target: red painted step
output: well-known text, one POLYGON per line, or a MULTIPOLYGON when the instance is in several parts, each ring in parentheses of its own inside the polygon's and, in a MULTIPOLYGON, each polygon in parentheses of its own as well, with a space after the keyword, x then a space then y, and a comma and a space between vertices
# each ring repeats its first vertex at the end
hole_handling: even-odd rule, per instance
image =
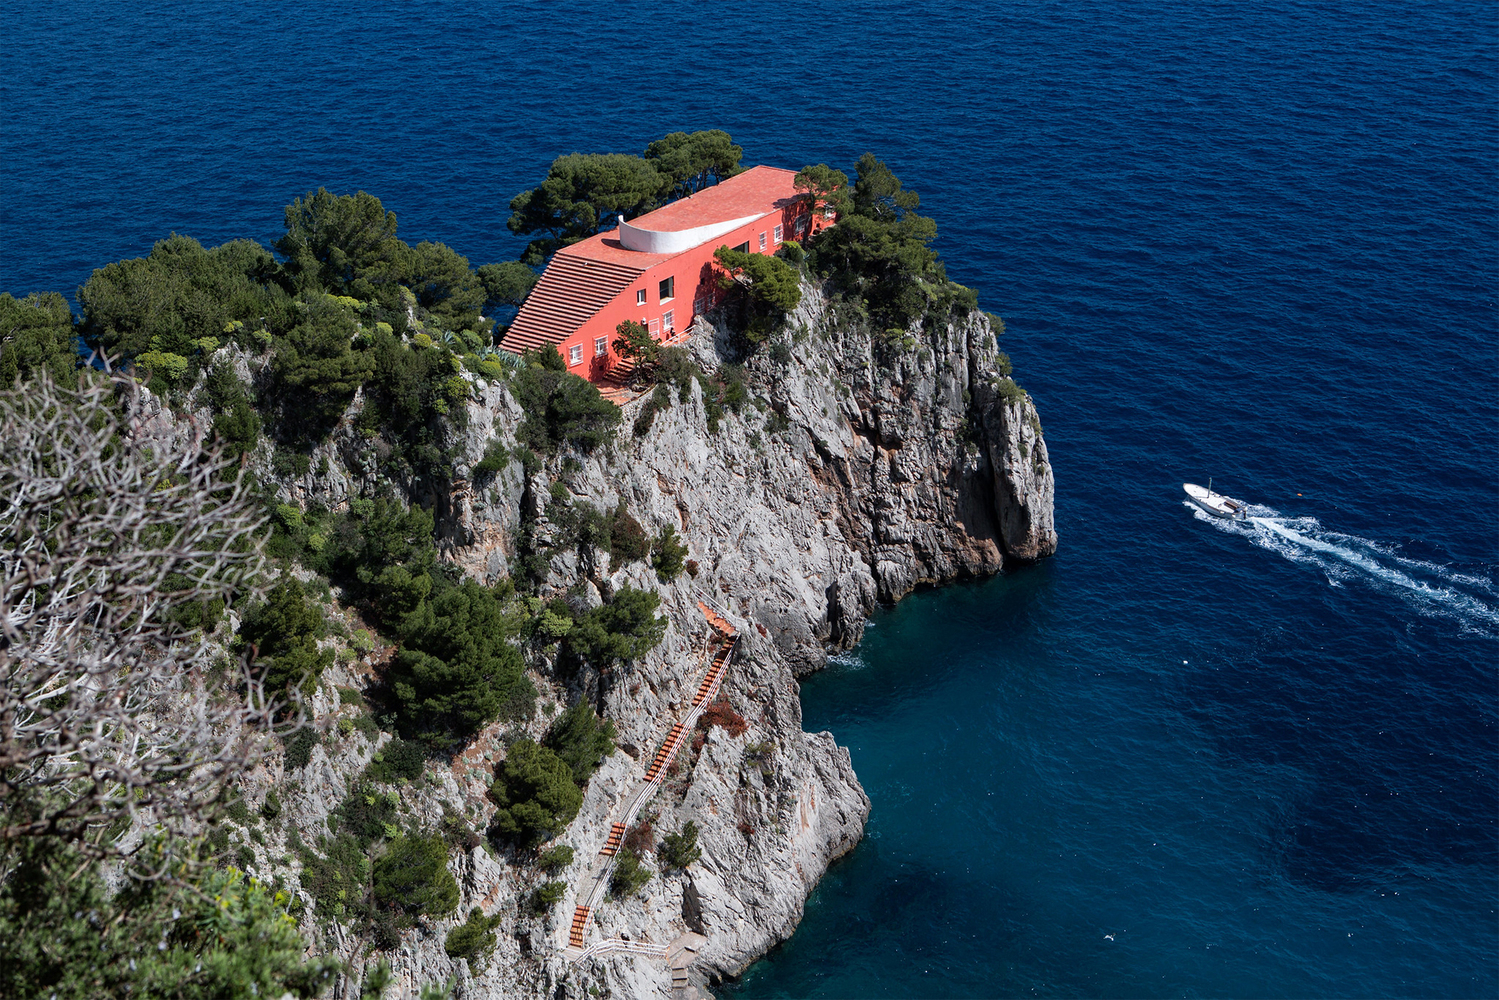
POLYGON ((724 618, 700 600, 698 606, 710 624, 714 629, 727 636, 733 636, 737 634, 737 630, 724 618))
POLYGON ((604 856, 613 856, 618 850, 623 836, 625 832, 625 824, 621 823, 614 823, 611 828, 610 834, 605 844, 600 853, 604 856))
POLYGON ((684 727, 682 723, 678 721, 673 727, 654 759, 646 777, 647 782, 653 781, 664 767, 680 741, 684 727))
POLYGON ((576 908, 570 931, 569 942, 571 947, 582 948, 587 924, 591 912, 589 907, 580 904, 576 908))

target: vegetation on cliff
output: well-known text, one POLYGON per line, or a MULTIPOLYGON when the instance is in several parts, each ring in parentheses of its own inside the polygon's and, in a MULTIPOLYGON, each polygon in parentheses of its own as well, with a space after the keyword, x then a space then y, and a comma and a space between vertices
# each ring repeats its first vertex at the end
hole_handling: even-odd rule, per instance
MULTIPOLYGON (((142 257, 101 267, 79 291, 77 321, 60 295, 0 296, 0 398, 7 436, 0 483, 58 481, 9 513, 5 580, 22 580, 16 560, 47 557, 51 583, 23 592, 7 581, 3 609, 74 592, 70 569, 106 552, 106 616, 85 602, 49 619, 7 624, 5 657, 63 620, 98 663, 55 650, 20 709, 35 730, 0 750, 0 935, 18 944, 0 993, 141 993, 188 967, 182 996, 248 990, 316 994, 340 968, 331 958, 304 958, 296 941, 336 922, 375 951, 396 947, 409 927, 457 912, 451 858, 477 847, 529 863, 533 849, 566 828, 617 734, 582 693, 651 654, 668 631, 657 587, 699 572, 674 515, 655 521, 622 499, 594 507, 574 474, 590 457, 636 446, 662 411, 699 400, 709 430, 753 417, 770 436, 787 425, 756 392, 755 364, 707 367, 684 348, 662 348, 636 323, 617 331, 649 396, 623 437, 621 412, 549 348, 518 358, 496 352, 491 312, 523 301, 536 272, 520 260, 473 267, 443 244, 400 240, 395 217, 373 195, 315 191, 286 206, 286 232, 271 250, 244 239, 209 248, 174 233, 142 257), (453 508, 467 496, 520 509, 509 567, 466 579, 451 560, 453 508), (416 809, 458 753, 493 762, 488 833, 481 815, 416 809), (113 709, 103 728, 148 736, 107 748, 112 772, 69 738, 113 709), (307 784, 363 747, 337 803, 310 804, 307 784), (470 427, 472 402, 510 396, 520 420, 470 427), (146 942, 150 960, 78 972, 85 947, 123 957, 146 942), (71 535, 64 528, 96 504, 111 536, 71 535), (79 362, 79 337, 124 374, 111 376, 79 362), (275 785, 250 796, 241 779, 259 761, 275 785)), ((947 281, 916 198, 874 157, 864 157, 854 180, 826 166, 803 171, 808 200, 839 215, 839 224, 771 257, 720 250, 728 297, 716 318, 776 363, 808 280, 898 352, 912 323, 972 308, 971 292, 947 281)), ((561 157, 540 187, 515 199, 511 228, 533 237, 531 260, 641 207, 687 194, 738 170, 740 151, 723 132, 672 134, 635 157, 561 157)), ((651 878, 651 853, 666 873, 691 866, 702 852, 691 822, 676 832, 625 846, 613 889, 626 897, 651 878)), ((447 935, 447 953, 477 961, 494 946, 493 919, 479 912, 447 935)), ((748 724, 723 702, 702 717, 738 737, 748 724)), ((561 899, 555 879, 526 897, 540 911, 561 899)), ((555 847, 537 860, 553 876, 570 864, 555 847)))

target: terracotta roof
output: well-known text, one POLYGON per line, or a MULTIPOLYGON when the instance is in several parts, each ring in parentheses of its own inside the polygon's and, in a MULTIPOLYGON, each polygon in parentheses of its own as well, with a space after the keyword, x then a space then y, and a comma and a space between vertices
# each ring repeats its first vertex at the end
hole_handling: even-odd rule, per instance
POLYGON ((631 284, 660 255, 631 255, 651 259, 628 264, 598 260, 577 251, 600 237, 595 237, 557 252, 523 305, 503 340, 503 348, 517 353, 562 341, 631 284))
MULTIPOLYGON (((519 311, 501 346, 516 353, 563 341, 650 267, 674 257, 676 253, 651 253, 627 249, 618 241, 618 227, 559 250, 519 311)), ((679 231, 726 220, 767 214, 795 200, 794 171, 758 165, 688 198, 684 198, 628 222, 657 231, 679 231)))

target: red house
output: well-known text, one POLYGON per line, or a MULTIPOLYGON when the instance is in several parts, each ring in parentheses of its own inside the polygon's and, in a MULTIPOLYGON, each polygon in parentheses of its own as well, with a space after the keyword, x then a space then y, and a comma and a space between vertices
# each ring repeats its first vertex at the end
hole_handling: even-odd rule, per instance
MULTIPOLYGON (((723 295, 717 284, 714 253, 720 246, 772 255, 784 240, 804 237, 810 213, 794 187, 794 171, 758 165, 706 189, 630 221, 621 218, 618 227, 557 251, 501 341, 500 347, 516 353, 554 343, 571 371, 597 382, 606 377, 618 361, 613 345, 620 322, 638 320, 662 343, 680 343, 696 315, 710 309, 723 295)), ((812 221, 817 229, 828 223, 820 217, 812 221)))

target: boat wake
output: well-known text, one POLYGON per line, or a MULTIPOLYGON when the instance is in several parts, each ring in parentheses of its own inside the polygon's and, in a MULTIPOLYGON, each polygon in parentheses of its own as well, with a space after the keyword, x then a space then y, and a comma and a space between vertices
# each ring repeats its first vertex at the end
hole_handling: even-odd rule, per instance
POLYGON ((1400 598, 1422 614, 1455 620, 1465 627, 1488 635, 1499 634, 1499 588, 1492 579, 1456 571, 1446 565, 1400 556, 1397 546, 1328 530, 1314 517, 1285 517, 1271 508, 1251 504, 1246 522, 1213 518, 1186 501, 1196 518, 1226 532, 1243 537, 1291 561, 1320 569, 1333 588, 1355 583, 1400 598))

